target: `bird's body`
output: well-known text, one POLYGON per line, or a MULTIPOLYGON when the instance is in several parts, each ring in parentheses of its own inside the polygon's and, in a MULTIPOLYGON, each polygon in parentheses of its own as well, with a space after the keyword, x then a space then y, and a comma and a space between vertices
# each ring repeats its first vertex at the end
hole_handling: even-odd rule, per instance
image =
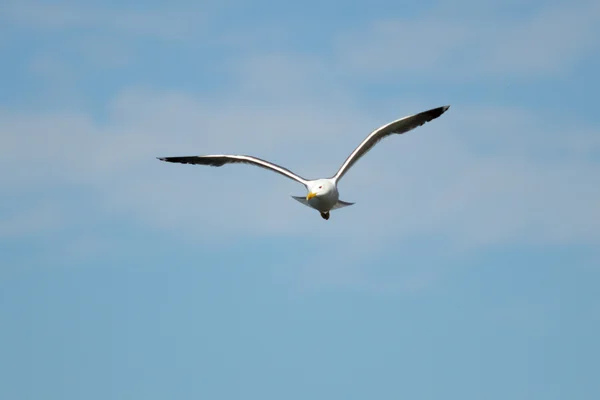
POLYGON ((318 179, 309 183, 309 193, 308 198, 312 193, 316 194, 307 201, 309 205, 319 211, 324 212, 328 212, 335 206, 339 199, 339 193, 335 184, 331 179, 318 179))
POLYGON ((324 219, 328 220, 330 211, 354 204, 339 200, 338 182, 341 178, 355 162, 373 147, 380 140, 392 134, 401 134, 411 130, 442 115, 450 106, 445 106, 426 111, 391 122, 373 131, 348 157, 333 177, 311 180, 305 179, 283 167, 252 156, 242 155, 214 155, 158 158, 163 161, 190 164, 195 164, 219 167, 226 164, 235 163, 245 163, 268 169, 301 183, 305 186, 308 192, 306 197, 291 196, 296 200, 318 211, 324 219))
POLYGON ((309 192, 307 196, 308 206, 309 206, 319 211, 324 219, 329 219, 329 211, 333 209, 338 204, 339 194, 336 184, 330 179, 319 179, 314 181, 310 181, 308 187, 309 192))

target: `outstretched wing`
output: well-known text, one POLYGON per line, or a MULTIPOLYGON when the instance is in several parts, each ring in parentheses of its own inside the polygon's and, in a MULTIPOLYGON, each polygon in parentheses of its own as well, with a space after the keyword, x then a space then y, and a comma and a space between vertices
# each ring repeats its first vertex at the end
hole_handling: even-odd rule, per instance
POLYGON ((370 150, 378 142, 384 138, 392 134, 403 134, 432 120, 442 115, 450 106, 445 106, 436 108, 397 120, 387 124, 377 129, 367 136, 365 140, 350 154, 333 178, 337 182, 350 168, 356 161, 370 150))
POLYGON ((188 164, 194 164, 218 167, 228 164, 239 163, 251 164, 262 168, 269 169, 305 185, 307 184, 307 180, 295 174, 287 169, 259 158, 245 155, 207 155, 203 156, 166 157, 157 159, 169 162, 188 164))

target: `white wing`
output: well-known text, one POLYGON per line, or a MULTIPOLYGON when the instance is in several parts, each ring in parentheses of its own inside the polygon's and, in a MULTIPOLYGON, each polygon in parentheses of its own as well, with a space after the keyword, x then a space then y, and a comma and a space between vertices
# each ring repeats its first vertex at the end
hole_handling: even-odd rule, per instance
POLYGON ((157 159, 164 161, 177 163, 205 165, 217 167, 233 163, 242 163, 249 164, 268 169, 273 171, 306 185, 308 181, 307 180, 280 166, 255 157, 244 155, 207 155, 203 156, 166 157, 157 159))
POLYGON ((339 169, 332 179, 337 182, 350 168, 356 161, 365 154, 378 142, 384 138, 392 134, 402 134, 422 125, 442 115, 450 106, 446 106, 436 108, 397 120, 387 124, 377 129, 367 136, 365 140, 352 152, 339 169))

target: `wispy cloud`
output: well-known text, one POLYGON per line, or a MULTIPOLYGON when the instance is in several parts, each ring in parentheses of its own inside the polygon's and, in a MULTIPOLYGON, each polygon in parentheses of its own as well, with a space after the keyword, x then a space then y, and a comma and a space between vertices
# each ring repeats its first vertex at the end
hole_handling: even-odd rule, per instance
MULTIPOLYGON (((288 199, 290 194, 302 194, 303 188, 268 171, 234 166, 216 169, 164 164, 154 158, 158 156, 224 152, 254 154, 278 162, 307 177, 331 174, 360 139, 381 122, 356 108, 342 104, 335 107, 299 107, 295 102, 272 109, 235 102, 213 103, 181 93, 127 92, 117 98, 109 121, 100 125, 87 116, 4 115, 1 130, 12 133, 7 137, 2 171, 9 171, 12 165, 22 165, 18 179, 5 172, 1 176, 4 185, 17 189, 33 185, 78 185, 93 191, 97 207, 116 209, 146 225, 185 231, 207 224, 226 235, 256 232, 296 234, 314 230, 306 209, 288 199), (207 212, 220 208, 224 213, 207 212)), ((366 156, 341 183, 342 197, 358 204, 341 214, 333 229, 316 235, 350 235, 356 240, 393 238, 430 233, 441 234, 470 246, 517 242, 553 243, 600 240, 594 229, 600 222, 600 215, 593 210, 600 199, 600 182, 594 181, 600 172, 589 143, 582 154, 580 145, 557 156, 557 138, 563 137, 562 127, 551 127, 533 114, 492 108, 487 110, 473 107, 451 108, 446 116, 405 136, 388 139, 366 156), (516 132, 508 142, 506 132, 516 132)), ((576 129, 571 128, 571 137, 578 137, 576 129)), ((585 133, 591 127, 583 126, 578 129, 585 133)))
POLYGON ((74 4, 50 4, 42 2, 13 2, 2 5, 2 12, 5 22, 35 30, 63 30, 78 29, 111 31, 117 33, 142 37, 154 37, 166 39, 179 39, 188 37, 191 33, 200 31, 218 8, 208 2, 203 2, 202 7, 179 7, 134 9, 116 9, 111 7, 85 6, 74 4))
POLYGON ((409 73, 423 73, 432 74, 432 78, 476 79, 481 76, 505 76, 547 77, 563 73, 569 67, 585 58, 586 53, 600 46, 600 9, 596 2, 587 2, 574 5, 570 3, 557 5, 551 4, 525 16, 488 14, 458 13, 446 6, 429 13, 409 18, 389 18, 369 22, 359 29, 339 35, 336 48, 342 63, 352 68, 358 73, 387 76, 409 73))
POLYGON ((582 60, 588 52, 600 48, 600 5, 596 2, 589 2, 581 4, 568 4, 543 10, 529 18, 514 23, 510 23, 504 29, 504 34, 496 36, 497 40, 489 42, 486 56, 482 58, 483 69, 498 74, 512 73, 527 76, 552 75, 563 73, 565 69, 582 60))
MULTIPOLYGON (((222 152, 253 154, 279 163, 308 178, 330 175, 369 131, 392 119, 441 104, 421 92, 395 93, 382 99, 372 90, 362 90, 360 86, 395 73, 426 84, 431 72, 455 74, 454 84, 495 74, 502 77, 559 74, 586 54, 598 41, 591 35, 598 8, 590 5, 570 9, 548 8, 492 27, 486 19, 445 18, 442 11, 410 20, 381 19, 354 26, 324 38, 331 51, 319 55, 290 50, 237 52, 230 56, 220 76, 227 81, 216 90, 160 89, 160 85, 116 85, 107 102, 91 111, 81 107, 64 107, 62 112, 7 108, 0 111, 0 130, 3 134, 0 162, 0 182, 17 200, 38 192, 32 203, 4 216, 5 226, 24 225, 19 235, 32 237, 85 220, 116 218, 145 229, 185 236, 192 234, 210 241, 257 236, 308 237, 325 242, 350 260, 367 264, 366 254, 418 236, 440 241, 447 257, 489 247, 515 244, 544 245, 583 243, 598 245, 600 218, 595 206, 600 200, 600 149, 597 120, 580 118, 568 107, 558 119, 538 107, 510 108, 490 100, 484 107, 464 98, 447 100, 453 107, 441 118, 406 135, 387 139, 361 160, 341 182, 342 199, 358 204, 335 213, 325 226, 317 214, 288 198, 303 192, 303 187, 274 174, 251 167, 230 166, 216 169, 161 163, 155 157, 222 152), (523 56, 526 47, 537 47, 552 34, 552 24, 574 25, 570 39, 583 38, 576 46, 559 45, 523 56), (76 214, 64 213, 53 219, 48 211, 75 207, 82 197, 87 207, 76 214), (66 189, 78 192, 77 197, 51 195, 66 189), (580 25, 573 21, 585 14, 580 25), (26 223, 38 219, 49 223, 26 223)), ((128 30, 121 17, 143 26, 126 33, 141 38, 188 34, 177 30, 147 32, 154 20, 104 10, 96 16, 86 10, 64 8, 69 11, 46 15, 53 22, 34 29, 77 29, 80 25, 106 30, 128 30)), ((31 68, 68 89, 74 68, 65 57, 52 58, 50 50, 30 59, 31 68)), ((402 277, 414 287, 434 282, 437 271, 402 277)), ((42 12, 17 10, 12 12, 24 25, 44 16, 42 12)), ((352 282, 365 281, 360 271, 350 269, 345 278, 352 282)), ((59 104, 58 90, 49 90, 47 95, 59 104)), ((18 230, 4 229, 5 237, 18 230)))

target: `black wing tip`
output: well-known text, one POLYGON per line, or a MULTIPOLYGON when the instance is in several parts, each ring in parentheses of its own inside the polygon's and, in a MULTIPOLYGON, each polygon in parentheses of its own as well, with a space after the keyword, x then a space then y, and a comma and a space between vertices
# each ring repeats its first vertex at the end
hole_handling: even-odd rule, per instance
POLYGON ((435 119, 437 118, 446 112, 450 107, 450 105, 434 108, 424 112, 424 114, 428 115, 431 119, 435 119))
POLYGON ((159 160, 167 162, 184 164, 188 164, 205 165, 218 167, 223 166, 226 162, 226 157, 218 156, 182 156, 178 157, 157 157, 159 160))
POLYGON ((175 159, 179 158, 177 157, 157 157, 158 160, 168 162, 175 162, 175 159))
POLYGON ((440 114, 440 115, 447 111, 450 107, 450 105, 446 105, 444 106, 443 106, 435 108, 432 110, 430 111, 439 112, 440 114))
POLYGON ((174 163, 185 163, 183 164, 189 163, 189 162, 192 157, 157 157, 157 159, 162 161, 174 163))

